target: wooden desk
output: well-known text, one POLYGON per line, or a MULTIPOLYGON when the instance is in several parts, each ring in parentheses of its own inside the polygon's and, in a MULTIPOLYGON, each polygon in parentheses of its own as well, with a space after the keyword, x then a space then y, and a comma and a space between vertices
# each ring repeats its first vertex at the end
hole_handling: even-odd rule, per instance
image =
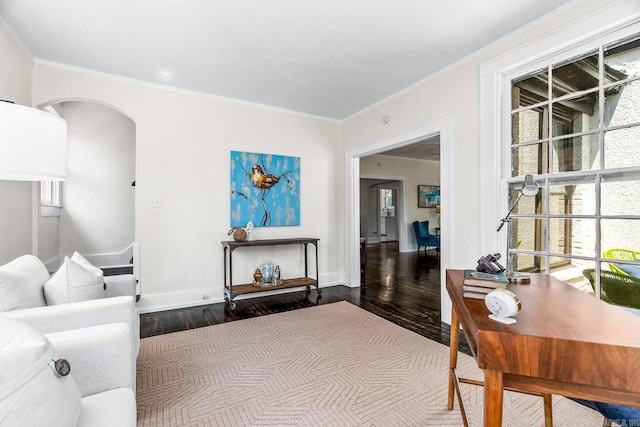
POLYGON ((446 288, 452 301, 452 311, 448 408, 453 409, 454 395, 458 380, 456 373, 459 331, 461 325, 478 365, 484 372, 484 426, 502 426, 503 389, 507 388, 543 394, 553 394, 640 407, 640 318, 620 308, 603 302, 548 275, 533 273, 530 285, 509 284, 508 288, 520 297, 523 309, 516 317, 517 323, 510 326, 488 319, 489 312, 482 300, 464 299, 462 289, 464 272, 460 270, 446 270, 446 288))

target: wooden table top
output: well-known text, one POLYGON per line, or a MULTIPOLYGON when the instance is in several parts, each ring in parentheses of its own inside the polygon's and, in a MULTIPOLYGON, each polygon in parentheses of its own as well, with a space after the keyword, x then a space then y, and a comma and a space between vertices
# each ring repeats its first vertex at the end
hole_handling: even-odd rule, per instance
MULTIPOLYGON (((625 397, 624 402, 640 407, 640 318, 619 307, 604 302, 546 274, 531 274, 531 284, 511 284, 507 287, 521 299, 522 310, 515 318, 518 322, 510 326, 487 318, 490 313, 482 300, 466 299, 462 297, 463 270, 447 270, 447 289, 480 369, 489 369, 513 375, 511 379, 517 382, 517 376, 532 377, 566 384, 564 394, 556 389, 556 393, 576 397, 585 397, 583 391, 571 385, 580 385, 637 394, 637 396, 625 397)), ((622 397, 608 393, 604 401, 621 401, 622 397)), ((505 386, 509 382, 505 376, 505 386)))
POLYGON ((221 241, 221 244, 225 247, 235 248, 242 247, 248 247, 267 246, 280 245, 301 244, 310 243, 316 245, 320 238, 304 237, 300 237, 298 238, 265 239, 253 240, 237 241, 233 240, 221 241))

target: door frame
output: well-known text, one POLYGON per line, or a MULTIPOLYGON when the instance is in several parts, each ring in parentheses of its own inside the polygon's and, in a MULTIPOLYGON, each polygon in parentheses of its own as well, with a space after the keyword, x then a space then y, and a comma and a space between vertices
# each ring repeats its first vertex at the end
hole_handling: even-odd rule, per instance
POLYGON ((445 277, 446 269, 451 265, 450 254, 450 241, 451 237, 449 220, 452 209, 452 154, 451 150, 452 126, 452 118, 445 118, 438 121, 418 127, 412 130, 389 136, 347 149, 345 154, 346 176, 346 211, 347 235, 346 248, 347 260, 346 285, 350 287, 359 287, 361 282, 360 267, 360 229, 359 225, 360 211, 360 158, 370 155, 409 145, 431 136, 440 135, 441 166, 440 171, 441 203, 441 306, 444 317, 451 309, 445 288, 445 277))

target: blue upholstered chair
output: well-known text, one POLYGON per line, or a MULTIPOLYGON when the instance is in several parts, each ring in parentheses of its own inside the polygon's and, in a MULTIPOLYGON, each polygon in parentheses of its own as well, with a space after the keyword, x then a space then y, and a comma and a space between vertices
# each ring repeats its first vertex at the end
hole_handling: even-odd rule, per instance
POLYGON ((438 257, 439 257, 440 245, 440 235, 431 235, 429 231, 429 221, 414 221, 413 224, 413 228, 415 233, 419 251, 421 247, 425 247, 425 254, 427 250, 435 250, 438 257))

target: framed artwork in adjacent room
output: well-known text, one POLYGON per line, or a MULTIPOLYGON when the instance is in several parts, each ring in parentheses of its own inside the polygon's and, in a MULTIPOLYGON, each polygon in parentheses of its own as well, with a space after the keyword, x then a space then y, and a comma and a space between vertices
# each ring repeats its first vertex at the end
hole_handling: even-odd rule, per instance
POLYGON ((434 208, 440 204, 440 186, 418 185, 418 208, 434 208))
POLYGON ((247 152, 231 151, 230 160, 230 227, 245 227, 250 220, 256 227, 287 226, 300 226, 300 158, 280 155, 247 152))

